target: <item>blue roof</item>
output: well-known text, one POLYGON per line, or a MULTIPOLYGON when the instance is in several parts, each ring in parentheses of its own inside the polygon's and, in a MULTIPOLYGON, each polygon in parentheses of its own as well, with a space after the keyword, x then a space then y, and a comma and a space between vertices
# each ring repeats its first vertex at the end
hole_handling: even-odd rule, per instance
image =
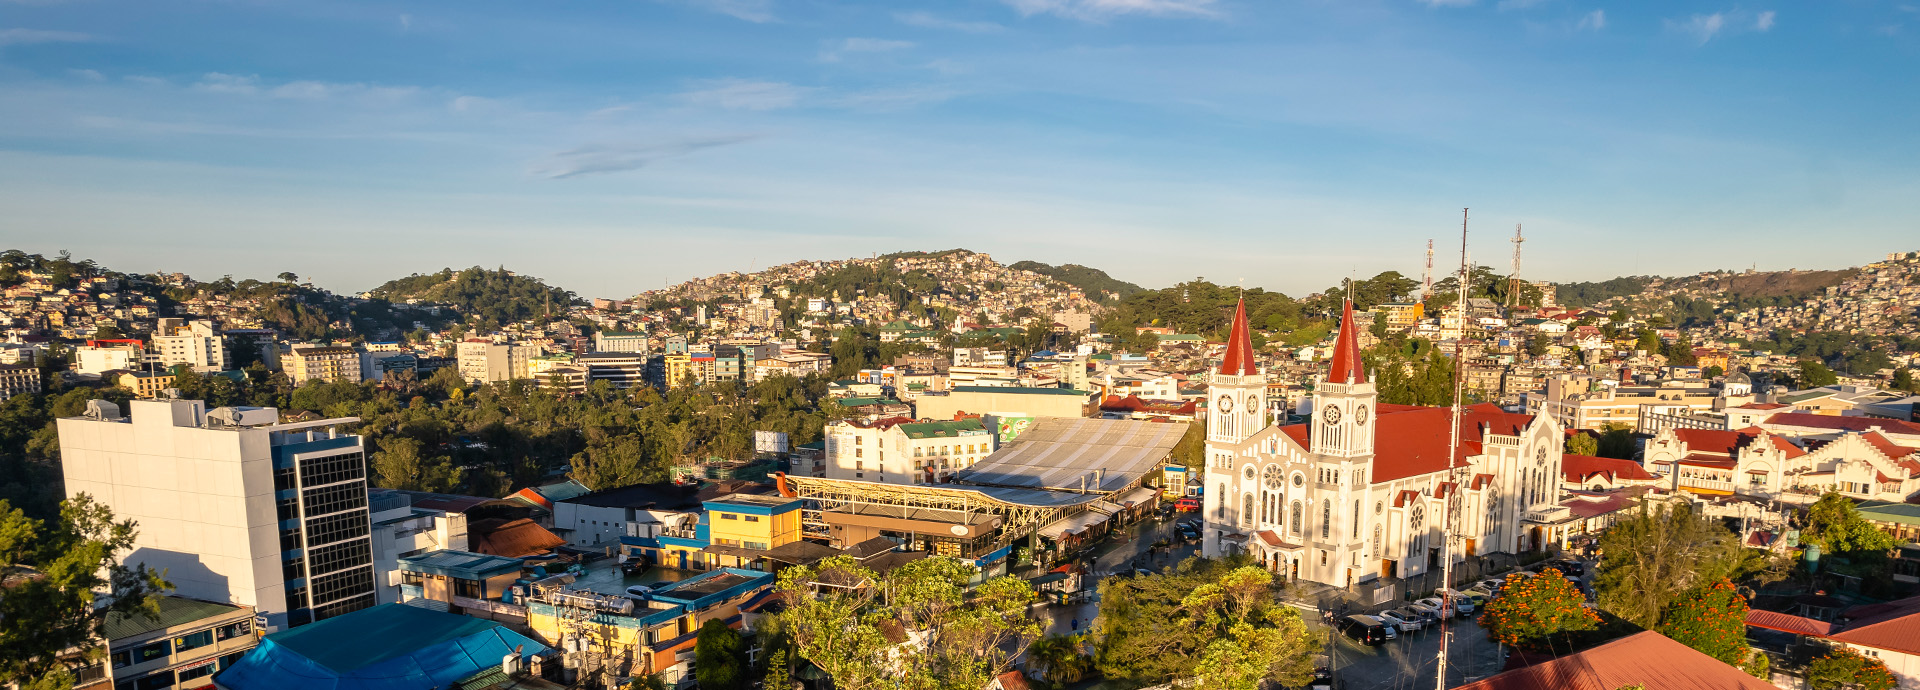
POLYGON ((267 636, 241 660, 215 676, 220 686, 234 690, 423 690, 451 687, 458 681, 501 663, 502 658, 519 646, 524 656, 544 652, 546 647, 495 622, 397 604, 385 604, 267 636))

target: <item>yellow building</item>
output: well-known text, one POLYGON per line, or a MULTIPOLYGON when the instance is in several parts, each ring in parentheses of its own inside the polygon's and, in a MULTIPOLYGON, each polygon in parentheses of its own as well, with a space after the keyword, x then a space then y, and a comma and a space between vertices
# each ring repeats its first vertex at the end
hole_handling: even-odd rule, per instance
POLYGON ((1386 319, 1386 327, 1392 331, 1402 331, 1412 328, 1424 317, 1424 305, 1418 301, 1408 303, 1384 303, 1377 306, 1373 309, 1386 319))
POLYGON ((666 354, 663 359, 665 385, 670 388, 688 384, 693 374, 692 355, 684 353, 666 354))
POLYGON ((175 379, 172 373, 152 372, 129 372, 121 375, 117 380, 117 384, 134 392, 135 397, 142 398, 158 398, 162 391, 173 386, 175 379))
POLYGON ((773 587, 776 578, 772 574, 734 569, 722 569, 661 587, 644 596, 645 602, 637 602, 626 593, 594 592, 565 588, 550 588, 536 582, 526 606, 528 628, 542 641, 557 646, 563 637, 585 639, 590 648, 603 652, 634 676, 659 673, 670 686, 689 676, 698 628, 716 618, 736 627, 743 608, 773 587))
POLYGON ((708 527, 709 546, 705 549, 705 561, 709 567, 756 567, 764 552, 801 539, 801 499, 774 496, 735 494, 704 503, 708 527))

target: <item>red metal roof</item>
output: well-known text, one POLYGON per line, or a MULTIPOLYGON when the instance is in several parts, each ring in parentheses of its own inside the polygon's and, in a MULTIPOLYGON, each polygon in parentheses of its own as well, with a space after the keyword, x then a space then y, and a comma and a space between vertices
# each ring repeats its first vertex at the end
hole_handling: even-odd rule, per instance
POLYGON ((1247 320, 1244 296, 1238 302, 1227 342, 1227 349, 1218 373, 1225 375, 1254 375, 1258 373, 1247 320))
POLYGON ((541 554, 565 544, 565 540, 528 519, 508 520, 490 518, 471 522, 469 526, 470 544, 469 550, 478 553, 515 558, 521 558, 541 554))
POLYGON ((1562 458, 1562 469, 1565 480, 1571 482, 1582 482, 1598 473, 1617 481, 1633 480, 1648 481, 1657 479, 1639 464, 1629 460, 1570 454, 1564 454, 1562 458))
POLYGON ((1328 382, 1349 383, 1363 383, 1367 381, 1364 365, 1361 359, 1355 329, 1353 306, 1351 300, 1346 300, 1339 333, 1337 337, 1332 358, 1332 364, 1328 377, 1328 382))
POLYGON ((1825 637, 1832 633, 1833 623, 1779 612, 1760 610, 1749 610, 1746 619, 1746 625, 1797 634, 1825 637))
POLYGON ((1457 686, 1453 690, 1615 690, 1626 686, 1641 685, 1647 690, 1772 690, 1773 686, 1733 667, 1653 631, 1645 631, 1580 652, 1505 672, 1468 684, 1457 686))
MULTIPOLYGON (((1446 446, 1450 434, 1451 408, 1392 405, 1379 405, 1374 425, 1375 447, 1372 481, 1378 483, 1446 470, 1448 466, 1446 446)), ((1534 419, 1532 415, 1505 412, 1493 404, 1485 403, 1464 408, 1462 417, 1460 445, 1451 455, 1454 467, 1465 466, 1465 457, 1480 453, 1484 434, 1519 435, 1534 419)), ((1309 423, 1284 426, 1280 430, 1303 448, 1311 448, 1309 423)))
POLYGON ((1687 445, 1690 453, 1712 453, 1730 458, 1738 449, 1747 447, 1764 436, 1773 447, 1784 452, 1789 459, 1805 455, 1805 451, 1783 438, 1773 435, 1758 427, 1749 427, 1735 431, 1692 429, 1674 429, 1676 436, 1687 445))
POLYGON ((1835 430, 1845 430, 1865 432, 1876 426, 1890 433, 1905 435, 1920 435, 1920 424, 1896 420, 1862 417, 1848 417, 1792 412, 1776 413, 1766 420, 1767 424, 1783 426, 1835 430))

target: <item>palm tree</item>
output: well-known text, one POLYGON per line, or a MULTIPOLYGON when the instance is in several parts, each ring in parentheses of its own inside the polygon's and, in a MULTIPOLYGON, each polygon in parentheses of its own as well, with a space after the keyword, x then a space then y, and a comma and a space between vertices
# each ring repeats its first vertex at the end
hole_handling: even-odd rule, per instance
POLYGON ((1082 680, 1092 667, 1092 659, 1082 651, 1082 638, 1078 635, 1051 634, 1032 642, 1027 651, 1029 664, 1044 667, 1043 678, 1053 685, 1071 684, 1082 680))

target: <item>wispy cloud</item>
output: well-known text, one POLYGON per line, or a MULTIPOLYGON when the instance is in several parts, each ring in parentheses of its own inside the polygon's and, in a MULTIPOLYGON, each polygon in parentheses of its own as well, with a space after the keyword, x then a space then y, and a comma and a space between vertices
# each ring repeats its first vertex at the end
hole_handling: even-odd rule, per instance
POLYGON ((1430 7, 1463 7, 1475 4, 1475 0, 1417 0, 1430 7))
POLYGON ((685 138, 666 142, 644 143, 592 144, 554 154, 548 161, 532 170, 535 174, 552 179, 564 179, 597 174, 604 174, 639 169, 667 159, 682 157, 699 151, 741 143, 757 139, 759 135, 744 134, 699 138, 685 138))
POLYGON ((775 20, 772 0, 676 0, 679 2, 751 22, 760 23, 767 23, 775 20))
POLYGON ((678 98, 691 105, 740 110, 776 110, 794 106, 809 89, 782 82, 757 81, 729 79, 708 83, 706 88, 680 94, 678 98))
POLYGON ((1606 27, 1607 22, 1604 10, 1596 9, 1582 17, 1576 25, 1576 30, 1592 30, 1597 31, 1602 30, 1606 27))
POLYGON ((1548 0, 1502 0, 1497 5, 1497 9, 1502 10, 1515 10, 1528 9, 1545 3, 1548 0))
POLYGON ((0 46, 57 43, 87 42, 96 40, 94 36, 84 33, 68 31, 31 29, 23 28, 0 29, 0 46))
POLYGON ((1003 1, 1024 16, 1047 14, 1088 21, 1098 21, 1121 15, 1182 16, 1215 17, 1221 14, 1213 8, 1217 0, 1005 0, 1003 1))
POLYGON ((877 89, 851 93, 831 99, 829 105, 858 110, 901 110, 921 105, 944 102, 962 94, 958 91, 940 87, 910 87, 902 88, 877 89))
POLYGON ((411 14, 402 13, 398 15, 398 21, 403 32, 411 29, 412 19, 411 14))
POLYGON ((70 76, 87 81, 98 82, 105 81, 105 77, 101 72, 91 69, 74 68, 66 71, 70 76))
POLYGON ((848 53, 877 53, 897 51, 913 47, 914 43, 908 41, 868 38, 847 38, 837 41, 829 41, 821 51, 818 59, 824 62, 838 62, 848 53))
POLYGON ((1747 31, 1766 32, 1774 26, 1776 14, 1773 10, 1754 13, 1743 10, 1732 10, 1707 14, 1695 14, 1683 19, 1668 19, 1665 23, 1668 30, 1686 34, 1702 45, 1723 34, 1747 31))
POLYGON ((352 98, 369 101, 395 101, 419 94, 422 90, 413 86, 384 86, 361 83, 347 83, 300 80, 274 84, 265 83, 257 76, 209 72, 188 86, 190 90, 206 93, 259 96, 280 99, 313 101, 342 98, 352 98))
POLYGON ((1002 25, 991 22, 980 22, 956 20, 943 17, 924 11, 898 12, 893 15, 897 22, 908 25, 925 28, 953 30, 972 33, 987 33, 1005 30, 1002 25))

